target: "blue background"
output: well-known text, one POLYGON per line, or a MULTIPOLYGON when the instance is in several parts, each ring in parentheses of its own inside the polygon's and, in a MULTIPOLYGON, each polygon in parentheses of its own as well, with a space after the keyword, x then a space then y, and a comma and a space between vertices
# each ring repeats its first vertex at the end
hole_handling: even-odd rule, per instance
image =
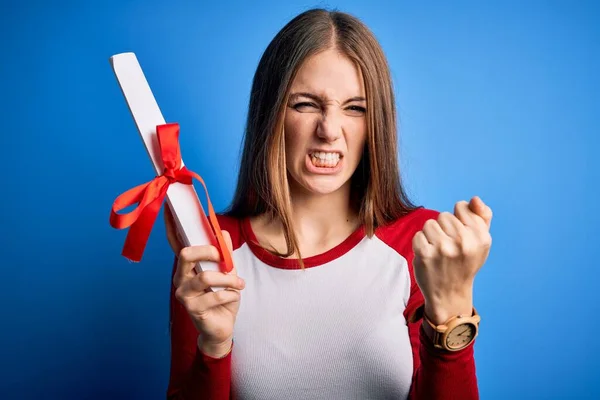
POLYGON ((154 227, 143 262, 132 264, 119 255, 126 233, 108 226, 110 207, 117 194, 152 178, 152 169, 107 59, 113 54, 135 51, 167 121, 181 123, 184 162, 205 177, 216 209, 223 210, 232 198, 251 79, 262 51, 278 30, 296 14, 314 5, 340 8, 362 17, 381 41, 392 68, 400 117, 402 174, 415 201, 437 210, 451 210, 456 201, 478 194, 494 209, 492 254, 476 280, 476 305, 483 316, 482 332, 475 349, 482 399, 600 398, 597 363, 600 353, 598 279, 598 219, 596 187, 600 180, 598 117, 600 113, 600 8, 590 1, 465 2, 349 1, 314 3, 306 1, 218 2, 110 1, 102 2, 2 2, 0 16, 0 96, 2 172, 1 252, 0 399, 164 398, 169 369, 168 304, 172 254, 166 242, 162 216, 154 227))

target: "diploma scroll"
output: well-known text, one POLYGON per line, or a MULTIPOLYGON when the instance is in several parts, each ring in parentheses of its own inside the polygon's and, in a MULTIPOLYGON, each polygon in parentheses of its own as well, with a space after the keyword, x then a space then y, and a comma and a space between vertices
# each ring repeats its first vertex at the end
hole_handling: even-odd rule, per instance
MULTIPOLYGON (((130 52, 113 55, 110 59, 110 63, 153 166, 157 175, 161 174, 164 169, 157 136, 157 127, 166 123, 135 54, 130 52)), ((218 248, 210 223, 205 213, 194 186, 176 182, 167 187, 166 201, 172 212, 177 229, 184 246, 213 244, 218 248)), ((220 271, 218 262, 204 261, 197 264, 195 269, 199 272, 208 270, 220 271)), ((222 287, 211 287, 213 291, 222 290, 222 287)), ((181 160, 181 167, 185 166, 181 160)))

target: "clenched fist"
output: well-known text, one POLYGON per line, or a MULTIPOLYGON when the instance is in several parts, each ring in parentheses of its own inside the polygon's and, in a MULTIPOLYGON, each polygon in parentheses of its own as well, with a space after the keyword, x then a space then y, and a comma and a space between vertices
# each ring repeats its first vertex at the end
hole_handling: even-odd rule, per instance
POLYGON ((473 307, 473 290, 474 278, 488 257, 492 241, 490 230, 492 211, 479 197, 473 197, 470 202, 462 201, 455 204, 454 213, 442 212, 437 218, 426 221, 422 230, 416 233, 413 239, 414 260, 413 262, 415 277, 425 299, 425 313, 433 323, 440 324, 457 315, 471 315, 473 307))

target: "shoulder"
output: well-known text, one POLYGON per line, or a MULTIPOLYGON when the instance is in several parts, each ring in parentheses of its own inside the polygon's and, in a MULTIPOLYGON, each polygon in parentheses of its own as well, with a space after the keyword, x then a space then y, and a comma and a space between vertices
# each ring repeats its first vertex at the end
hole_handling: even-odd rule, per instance
POLYGON ((234 250, 238 248, 242 245, 244 241, 242 232, 242 228, 243 220, 238 218, 223 214, 216 214, 219 225, 221 230, 227 231, 230 235, 232 240, 232 245, 234 250))
POLYGON ((439 216, 440 212, 436 210, 420 207, 397 219, 383 226, 378 227, 375 234, 379 239, 398 252, 403 255, 407 252, 410 252, 412 248, 412 239, 417 232, 422 229, 426 221, 430 219, 435 219, 439 216))

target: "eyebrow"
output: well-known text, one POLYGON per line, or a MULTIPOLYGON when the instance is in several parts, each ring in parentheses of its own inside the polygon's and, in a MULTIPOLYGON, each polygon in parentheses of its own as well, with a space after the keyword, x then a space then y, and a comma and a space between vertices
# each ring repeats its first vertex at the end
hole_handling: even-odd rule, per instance
MULTIPOLYGON (((290 100, 294 101, 295 100, 299 97, 306 97, 314 100, 318 102, 323 103, 324 101, 320 96, 307 92, 299 92, 295 93, 290 94, 290 100)), ((359 96, 349 98, 342 104, 344 105, 351 102, 358 101, 365 101, 367 100, 363 97, 359 96)))

